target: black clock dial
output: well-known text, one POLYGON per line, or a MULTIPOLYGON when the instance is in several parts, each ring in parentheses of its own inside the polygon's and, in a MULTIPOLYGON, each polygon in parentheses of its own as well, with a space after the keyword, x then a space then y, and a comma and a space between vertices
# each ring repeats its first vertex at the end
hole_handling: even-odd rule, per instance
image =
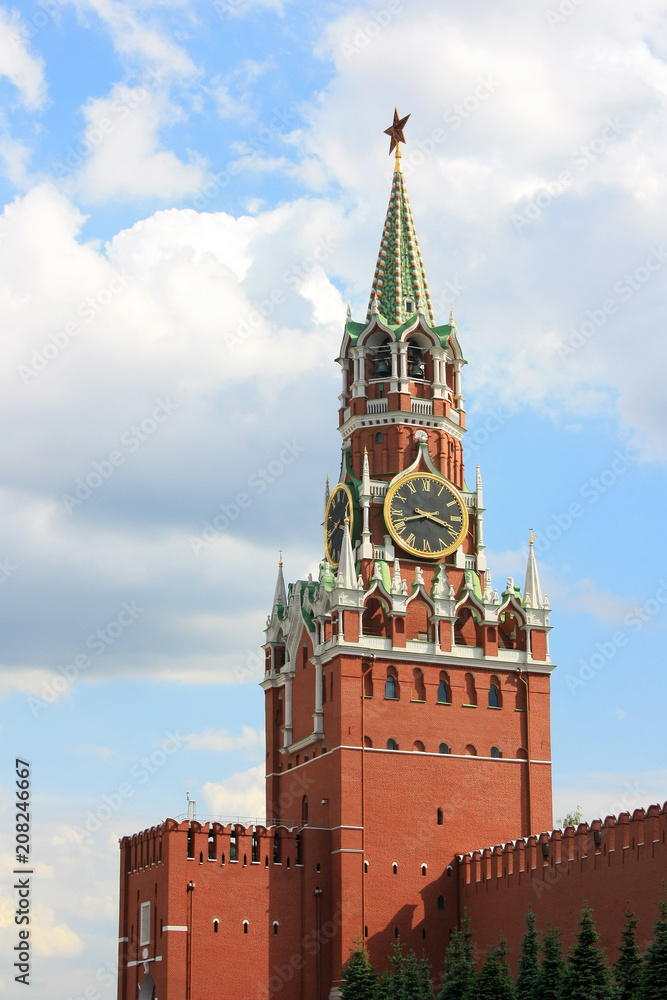
POLYGON ((325 551, 328 562, 336 568, 339 564, 344 531, 344 525, 347 518, 349 522, 350 537, 352 535, 353 521, 352 496, 348 487, 344 484, 338 484, 331 493, 327 505, 324 528, 325 532, 325 551))
POLYGON ((390 487, 385 498, 384 513, 387 526, 395 542, 408 552, 416 556, 430 558, 439 558, 451 552, 459 546, 467 534, 468 518, 465 503, 459 493, 442 478, 430 473, 414 473, 407 475, 390 487))

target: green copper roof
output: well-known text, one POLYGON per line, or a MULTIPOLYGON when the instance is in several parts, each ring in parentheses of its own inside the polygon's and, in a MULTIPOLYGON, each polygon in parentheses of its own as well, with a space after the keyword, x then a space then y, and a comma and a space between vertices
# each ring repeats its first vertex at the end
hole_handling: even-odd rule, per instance
MULTIPOLYGON (((397 326, 391 325, 384 315, 380 312, 379 318, 390 330, 394 340, 400 341, 405 330, 414 325, 414 316, 407 321, 397 326)), ((366 330, 369 322, 361 323, 351 320, 347 320, 345 329, 350 339, 351 346, 355 346, 361 333, 366 330)), ((446 347, 454 327, 448 324, 444 325, 434 326, 431 328, 438 337, 443 348, 446 347)))
POLYGON ((417 239, 403 173, 398 169, 393 176, 392 189, 368 308, 367 321, 370 321, 372 301, 377 297, 379 311, 386 319, 388 325, 397 326, 412 318, 405 310, 405 298, 413 298, 417 307, 422 306, 430 326, 435 327, 435 322, 424 267, 417 239))

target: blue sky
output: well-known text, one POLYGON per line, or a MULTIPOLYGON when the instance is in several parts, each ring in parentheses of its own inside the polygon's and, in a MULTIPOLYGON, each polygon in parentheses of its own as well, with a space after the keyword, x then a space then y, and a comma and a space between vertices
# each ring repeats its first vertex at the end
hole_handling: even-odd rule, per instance
MULTIPOLYGON (((254 816, 262 813, 263 708, 257 657, 281 548, 290 581, 318 567, 324 479, 338 476, 337 353, 348 299, 356 319, 364 316, 393 168, 383 133, 396 106, 410 117, 403 165, 437 317, 443 323, 454 306, 466 359, 468 479, 479 461, 484 479, 487 551, 496 587, 510 574, 523 581, 529 528, 535 531, 542 583, 553 606, 553 747, 556 817, 580 804, 587 818, 667 799, 662 733, 667 582, 665 503, 667 440, 665 373, 667 94, 665 5, 647 0, 636 10, 617 0, 519 0, 511 5, 430 0, 305 5, 281 0, 47 0, 0 7, 0 310, 1 321, 0 570, 3 864, 10 871, 13 757, 33 761, 36 852, 34 997, 69 1000, 94 985, 105 1000, 104 971, 116 958, 118 837, 185 811, 188 790, 203 813, 254 816), (221 506, 233 515, 213 540, 198 544, 221 506), (252 502, 235 514, 239 492, 252 502)), ((11 895, 0 891, 0 992, 15 995, 6 958, 12 947, 11 895)))

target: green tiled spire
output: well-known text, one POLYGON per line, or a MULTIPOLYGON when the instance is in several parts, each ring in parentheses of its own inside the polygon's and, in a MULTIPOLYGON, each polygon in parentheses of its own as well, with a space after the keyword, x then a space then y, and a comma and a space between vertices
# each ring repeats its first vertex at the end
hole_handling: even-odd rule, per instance
POLYGON ((367 322, 370 318, 373 301, 377 297, 378 310, 388 325, 397 326, 412 318, 405 310, 405 300, 412 297, 416 308, 423 307, 427 321, 432 326, 436 326, 422 258, 417 238, 404 178, 397 158, 392 187, 368 308, 367 322))

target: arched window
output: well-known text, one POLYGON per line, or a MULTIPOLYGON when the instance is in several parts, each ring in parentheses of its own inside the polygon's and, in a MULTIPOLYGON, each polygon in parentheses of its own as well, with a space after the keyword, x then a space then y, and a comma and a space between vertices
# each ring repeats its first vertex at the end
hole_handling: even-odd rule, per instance
POLYGON ((369 869, 369 863, 368 861, 364 861, 364 874, 367 874, 369 869))
POLYGON ((477 754, 477 750, 475 746, 471 744, 468 744, 465 749, 465 754, 467 755, 476 756, 477 754))
POLYGON ((302 799, 302 825, 308 825, 308 798, 305 794, 302 799))
POLYGON ((516 699, 515 707, 517 711, 526 711, 527 704, 526 685, 521 676, 517 676, 516 699))
POLYGON ((243 922, 243 932, 244 934, 248 934, 249 921, 245 920, 243 922))
POLYGON ((443 825, 443 809, 440 807, 438 807, 437 812, 437 825, 443 825))
POLYGON ((466 692, 465 696, 466 700, 464 704, 467 706, 477 706, 477 695, 474 677, 471 673, 466 673, 465 678, 465 684, 466 692))
POLYGON ((257 832, 253 832, 251 843, 251 859, 253 863, 258 863, 259 859, 259 840, 257 832))
POLYGON ((437 908, 441 910, 445 910, 445 900, 444 896, 440 895, 437 900, 437 908))
POLYGON ((518 748, 516 752, 516 758, 519 759, 527 760, 528 758, 527 752, 525 748, 518 748))
POLYGON ((426 379, 426 371, 425 350, 411 342, 408 345, 408 377, 415 379, 426 379))
POLYGON ((444 671, 440 671, 439 682, 437 697, 437 702, 441 704, 451 704, 451 694, 448 674, 444 671))
POLYGON ((372 740, 369 736, 365 736, 364 739, 364 746, 367 748, 372 748, 373 744, 372 740))
POLYGON ((488 706, 494 708, 502 708, 502 697, 499 679, 494 674, 490 680, 490 685, 488 697, 488 706))
POLYGON ((423 863, 421 866, 421 873, 423 877, 426 877, 427 873, 427 864, 423 863))
POLYGON ((397 938, 399 937, 399 929, 397 926, 394 928, 395 938, 397 938))
POLYGON ((387 740, 387 749, 390 750, 398 750, 398 743, 395 739, 391 738, 387 740))
POLYGON ((393 875, 397 875, 397 870, 398 866, 397 863, 393 863, 392 866, 392 871, 393 875))
POLYGON ((362 631, 364 635, 379 636, 387 636, 388 632, 388 622, 385 609, 381 601, 371 596, 367 602, 364 609, 362 619, 362 631))
POLYGON ((279 922, 274 920, 273 925, 273 932, 274 936, 277 936, 278 934, 279 922))
POLYGON ((423 672, 420 668, 414 668, 413 673, 413 679, 411 700, 423 702, 426 700, 426 695, 423 672))
POLYGON ((391 376, 392 369, 390 343, 388 337, 384 341, 377 345, 369 348, 369 353, 371 357, 371 366, 370 379, 376 379, 387 378, 391 376))
POLYGON ((461 609, 456 621, 454 630, 455 636, 454 640, 455 644, 469 646, 477 646, 477 632, 475 619, 472 612, 467 606, 461 609))
POLYGON ((233 832, 230 836, 230 862, 234 862, 238 861, 238 844, 237 835, 233 832))
POLYGON ((215 832, 211 830, 208 836, 208 860, 216 860, 216 837, 215 832))
POLYGON ((382 432, 376 432, 375 439, 377 444, 378 443, 382 443, 383 439, 383 435, 382 432))
POLYGON ((439 745, 439 754, 450 754, 451 750, 450 746, 445 741, 439 745))
POLYGON ((491 757, 494 758, 502 758, 502 753, 500 749, 496 746, 492 746, 494 747, 491 747, 491 757))
POLYGON ((219 920, 214 918, 213 923, 213 932, 217 934, 219 929, 219 920))
POLYGON ((424 743, 420 740, 415 740, 413 746, 413 751, 420 752, 425 752, 425 747, 424 743))
POLYGON ((274 833, 273 856, 273 864, 281 864, 281 843, 280 836, 278 832, 274 833))
POLYGON ((400 696, 400 692, 397 675, 396 668, 392 667, 388 667, 385 685, 385 699, 398 700, 400 696))

